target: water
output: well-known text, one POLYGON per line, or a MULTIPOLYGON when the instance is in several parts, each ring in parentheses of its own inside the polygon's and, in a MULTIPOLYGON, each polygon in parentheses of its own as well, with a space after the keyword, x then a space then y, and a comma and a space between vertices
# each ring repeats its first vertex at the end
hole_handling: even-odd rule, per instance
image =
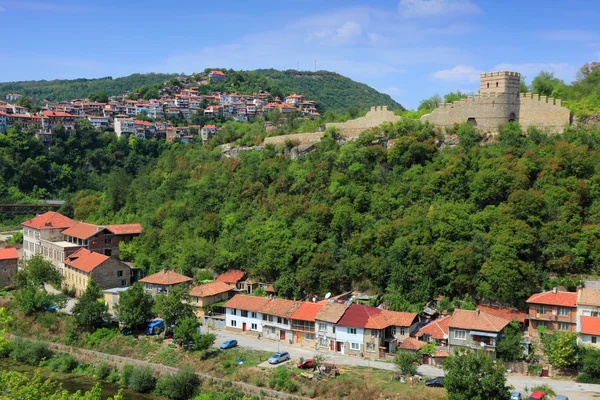
MULTIPOLYGON (((53 372, 42 368, 43 377, 51 378, 52 380, 62 384, 62 388, 72 393, 80 390, 84 392, 93 388, 98 382, 92 375, 85 375, 53 372)), ((4 371, 8 370, 20 372, 34 375, 33 374, 37 368, 4 357, 0 365, 0 370, 4 371)), ((161 400, 165 398, 158 396, 150 394, 142 394, 128 389, 124 389, 124 398, 128 400, 161 400)), ((102 389, 102 397, 105 399, 114 396, 120 389, 119 385, 105 382, 100 382, 102 389)))

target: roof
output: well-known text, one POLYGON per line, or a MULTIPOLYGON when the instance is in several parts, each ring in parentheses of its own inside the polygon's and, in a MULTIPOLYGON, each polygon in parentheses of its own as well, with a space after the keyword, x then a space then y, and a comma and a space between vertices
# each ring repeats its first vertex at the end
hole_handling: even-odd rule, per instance
POLYGON ((275 290, 273 285, 271 284, 269 284, 265 290, 268 293, 275 293, 275 290))
POLYGON ((340 320, 346 311, 348 307, 344 304, 332 302, 331 303, 327 302, 323 306, 322 308, 315 317, 315 320, 318 320, 331 323, 336 323, 340 320))
POLYGON ((65 264, 83 272, 89 273, 106 261, 111 257, 102 254, 90 251, 84 248, 82 248, 77 251, 69 256, 65 260, 65 264))
POLYGON ((184 275, 175 272, 170 270, 163 270, 159 272, 148 276, 140 280, 140 282, 145 283, 165 285, 173 285, 192 281, 193 279, 184 275))
POLYGON ((213 70, 209 72, 214 75, 224 75, 222 76, 226 75, 221 71, 217 70, 213 70))
POLYGON ((236 283, 243 279, 243 277, 247 274, 243 271, 237 270, 230 270, 220 275, 216 279, 217 282, 234 283, 236 283))
POLYGON ((0 249, 0 260, 7 260, 18 259, 18 254, 17 249, 13 248, 3 248, 5 249, 0 249))
POLYGON ((449 321, 449 328, 477 330, 492 332, 499 332, 510 323, 510 320, 499 317, 477 310, 468 310, 456 309, 449 321))
POLYGON ((130 286, 128 287, 119 287, 103 290, 103 293, 116 294, 126 291, 132 287, 130 286))
POLYGON ((449 357, 449 353, 448 351, 440 350, 436 350, 434 357, 449 357))
POLYGON ((128 224, 108 225, 104 227, 114 234, 118 235, 131 234, 141 234, 143 229, 141 224, 138 223, 128 224))
POLYGON ((85 240, 89 238, 99 232, 105 228, 96 225, 90 224, 83 222, 77 222, 76 224, 61 232, 63 233, 61 234, 74 237, 85 240))
POLYGON ((520 323, 524 323, 526 318, 526 313, 513 309, 504 308, 487 306, 479 305, 478 308, 482 311, 486 313, 490 314, 506 319, 514 321, 518 321, 520 323))
POLYGON ((49 211, 45 213, 28 220, 24 221, 21 225, 31 228, 36 229, 61 229, 68 228, 74 225, 75 221, 59 213, 53 211, 49 211))
POLYGON ((290 316, 291 319, 305 321, 314 322, 316 316, 320 311, 324 305, 315 303, 307 302, 303 302, 290 316))
POLYGON ((237 294, 226 303, 225 303, 224 307, 228 308, 232 308, 249 311, 262 312, 262 308, 270 301, 270 299, 262 297, 249 296, 245 295, 237 294))
POLYGON ((441 318, 440 318, 433 321, 423 327, 416 333, 415 337, 421 337, 424 335, 428 335, 437 340, 442 340, 448 338, 448 327, 450 320, 451 316, 446 316, 441 318))
POLYGON ((365 328, 370 322, 371 328, 381 329, 380 325, 385 326, 385 319, 377 318, 372 321, 368 320, 375 315, 380 314, 382 310, 373 307, 369 307, 358 304, 351 304, 340 319, 337 324, 341 326, 365 328))
POLYGON ((234 287, 223 282, 213 282, 194 287, 190 291, 190 296, 199 297, 205 297, 212 296, 230 291, 234 289, 234 287))
POLYGON ((577 293, 573 292, 557 291, 556 293, 553 291, 545 291, 547 292, 537 293, 529 297, 526 303, 533 304, 542 304, 559 306, 570 307, 576 307, 577 301, 577 293))
POLYGON ((578 296, 577 305, 596 306, 600 306, 600 289, 583 288, 578 292, 578 296))
POLYGON ((74 117, 74 115, 65 112, 47 111, 43 111, 42 114, 43 115, 46 117, 74 117))
POLYGON ((400 349, 407 350, 417 351, 427 344, 426 342, 422 341, 419 340, 415 338, 410 337, 405 340, 402 343, 399 347, 400 349))
POLYGON ((282 299, 278 299, 273 299, 264 306, 261 311, 264 314, 266 314, 289 318, 295 310, 302 304, 292 300, 282 299))
POLYGON ((585 334, 596 335, 600 336, 600 318, 591 316, 580 316, 580 333, 585 334))
POLYGON ((389 324, 389 326, 402 326, 407 327, 412 325, 414 321, 417 317, 417 313, 391 311, 387 310, 383 310, 382 314, 385 318, 389 324))
POLYGON ((214 125, 205 125, 204 124, 203 129, 216 129, 216 126, 214 125))

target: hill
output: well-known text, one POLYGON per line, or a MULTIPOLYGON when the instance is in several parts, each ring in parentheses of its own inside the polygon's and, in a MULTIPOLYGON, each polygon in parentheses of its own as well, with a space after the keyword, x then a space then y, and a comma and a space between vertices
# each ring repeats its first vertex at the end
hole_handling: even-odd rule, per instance
POLYGON ((170 78, 178 75, 174 74, 149 73, 151 74, 134 74, 124 77, 117 78, 107 77, 95 79, 54 80, 26 81, 6 82, 0 83, 0 100, 4 100, 7 93, 19 93, 27 96, 37 101, 45 99, 56 101, 73 100, 71 99, 87 97, 90 93, 97 92, 104 92, 109 96, 122 94, 123 92, 132 90, 138 86, 161 84, 170 78))

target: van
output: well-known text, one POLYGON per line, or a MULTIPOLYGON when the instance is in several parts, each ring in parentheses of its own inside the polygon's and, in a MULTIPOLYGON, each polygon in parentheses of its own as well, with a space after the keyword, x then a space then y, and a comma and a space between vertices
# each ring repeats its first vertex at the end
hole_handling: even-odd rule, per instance
POLYGON ((164 321, 162 320, 154 320, 148 324, 146 329, 145 332, 146 335, 155 335, 160 333, 165 330, 164 329, 164 321))

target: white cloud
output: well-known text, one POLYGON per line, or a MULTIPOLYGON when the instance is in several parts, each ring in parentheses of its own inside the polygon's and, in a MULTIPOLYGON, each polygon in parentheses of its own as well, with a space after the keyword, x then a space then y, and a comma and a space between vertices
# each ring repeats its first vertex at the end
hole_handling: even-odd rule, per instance
POLYGON ((361 25, 353 21, 346 21, 342 26, 337 29, 337 38, 342 39, 352 39, 357 37, 362 34, 362 29, 361 25))
POLYGON ((446 17, 451 17, 461 15, 479 14, 483 12, 480 7, 470 0, 400 0, 399 5, 399 11, 400 15, 406 18, 415 18, 446 17))
POLYGON ((546 40, 559 41, 574 41, 585 42, 596 41, 600 40, 600 34, 596 32, 580 30, 556 30, 543 33, 542 38, 546 40))
POLYGON ((528 63, 518 64, 504 63, 496 66, 491 70, 496 71, 500 71, 505 70, 518 72, 522 75, 526 77, 528 82, 529 82, 542 71, 552 72, 556 77, 570 83, 574 79, 579 67, 568 63, 528 63))
POLYGON ((475 82, 479 81, 479 76, 481 71, 469 65, 458 65, 454 67, 455 68, 436 71, 432 76, 436 79, 459 82, 475 82))

